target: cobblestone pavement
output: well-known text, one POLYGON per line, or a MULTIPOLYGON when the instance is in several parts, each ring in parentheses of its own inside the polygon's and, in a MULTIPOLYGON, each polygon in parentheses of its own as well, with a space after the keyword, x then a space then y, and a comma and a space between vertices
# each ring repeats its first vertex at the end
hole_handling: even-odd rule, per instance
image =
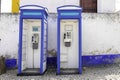
POLYGON ((86 67, 83 71, 82 75, 79 74, 75 75, 77 74, 73 75, 56 75, 56 70, 54 69, 48 69, 46 73, 44 75, 40 76, 16 76, 17 74, 17 69, 13 70, 8 70, 7 73, 0 75, 0 80, 120 80, 120 66, 117 64, 113 64, 115 65, 106 65, 102 66, 90 67, 86 67))

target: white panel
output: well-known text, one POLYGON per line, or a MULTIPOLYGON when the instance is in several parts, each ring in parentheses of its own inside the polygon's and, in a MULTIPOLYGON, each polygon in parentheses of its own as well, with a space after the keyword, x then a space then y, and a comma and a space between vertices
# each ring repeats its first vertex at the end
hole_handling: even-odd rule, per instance
POLYGON ((116 0, 116 11, 120 11, 120 0, 116 0))
MULTIPOLYGON (((39 44, 38 49, 34 49, 33 51, 32 46, 32 33, 33 35, 32 28, 34 26, 39 26, 39 28, 40 28, 41 24, 41 20, 29 19, 24 19, 23 23, 24 21, 23 28, 24 26, 23 34, 27 36, 23 36, 23 40, 24 44, 23 42, 23 48, 25 44, 26 45, 26 49, 27 50, 23 49, 24 54, 23 52, 24 55, 23 55, 25 59, 25 53, 26 55, 26 59, 23 60, 26 62, 26 68, 40 68, 40 55, 41 49, 40 51, 41 47, 40 49, 41 45, 40 46, 41 42, 41 33, 40 32, 42 31, 36 32, 34 33, 38 33, 40 35, 39 38, 39 44), (26 40, 27 41, 24 40, 25 38, 26 40)), ((40 29, 38 29, 40 30, 42 29, 40 29)))
POLYGON ((22 69, 23 71, 26 67, 26 63, 27 59, 26 60, 27 55, 26 57, 27 53, 27 47, 26 49, 27 45, 27 42, 26 44, 27 40, 27 32, 28 28, 27 30, 27 24, 23 24, 23 28, 24 26, 23 30, 22 43, 22 69))
POLYGON ((60 26, 61 24, 60 28, 60 32, 61 30, 60 35, 60 63, 61 61, 60 66, 62 68, 78 68, 78 53, 79 55, 78 50, 78 20, 74 20, 70 19, 72 20, 61 20, 60 26), (66 25, 70 25, 73 26, 72 33, 72 37, 71 46, 69 47, 65 47, 64 43, 63 39, 64 41, 63 37, 64 39, 65 27, 66 25))
POLYGON ((42 6, 47 7, 50 13, 56 13, 56 8, 60 6, 67 5, 78 5, 79 7, 79 0, 56 0, 58 1, 54 0, 50 1, 52 0, 20 0, 20 6, 24 5, 35 4, 33 5, 38 5, 42 6))
POLYGON ((12 11, 12 0, 1 0, 1 12, 4 13, 11 13, 12 11))
POLYGON ((111 13, 115 12, 116 7, 115 9, 116 6, 115 5, 115 0, 98 0, 97 3, 97 7, 98 13, 111 13))
POLYGON ((68 55, 65 54, 64 56, 63 53, 60 57, 60 61, 63 62, 67 62, 68 60, 68 55))
POLYGON ((46 62, 44 62, 43 65, 43 73, 46 69, 46 62))
POLYGON ((43 73, 46 69, 46 61, 47 59, 46 60, 47 56, 47 51, 46 46, 47 48, 46 44, 46 40, 47 32, 47 25, 48 24, 44 23, 44 52, 43 59, 44 57, 43 62, 43 73))
POLYGON ((26 61, 22 61, 22 70, 26 69, 26 61))
POLYGON ((34 52, 34 68, 40 68, 40 59, 41 61, 40 55, 41 51, 38 52, 36 49, 34 52))

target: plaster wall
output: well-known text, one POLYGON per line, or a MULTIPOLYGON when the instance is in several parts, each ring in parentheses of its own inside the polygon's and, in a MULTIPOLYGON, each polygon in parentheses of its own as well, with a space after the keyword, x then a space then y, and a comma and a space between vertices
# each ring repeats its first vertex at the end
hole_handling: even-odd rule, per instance
MULTIPOLYGON (((113 14, 105 14, 87 13, 83 13, 82 16, 82 41, 83 51, 83 55, 90 55, 107 54, 116 54, 120 53, 120 36, 119 38, 120 30, 120 15, 119 13, 113 14)), ((19 29, 19 14, 1 14, 0 19, 0 51, 0 55, 10 55, 10 57, 14 57, 17 58, 18 51, 18 47, 19 29)), ((56 50, 57 46, 57 14, 50 14, 50 16, 48 18, 49 27, 48 41, 48 48, 49 50, 54 49, 56 50)), ((52 56, 50 53, 49 56, 52 56)))

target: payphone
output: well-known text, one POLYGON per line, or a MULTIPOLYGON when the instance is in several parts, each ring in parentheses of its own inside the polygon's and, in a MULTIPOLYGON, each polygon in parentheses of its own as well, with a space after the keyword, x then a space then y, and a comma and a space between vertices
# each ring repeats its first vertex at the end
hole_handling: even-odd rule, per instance
POLYGON ((72 28, 73 26, 66 25, 65 28, 64 39, 64 43, 66 47, 70 47, 71 46, 72 38, 72 28))
POLYGON ((33 27, 32 32, 33 30, 32 39, 32 45, 33 49, 38 49, 39 42, 39 38, 38 27, 33 27), (37 32, 37 33, 36 34, 36 32, 37 32))
POLYGON ((39 38, 39 34, 35 34, 37 33, 33 34, 32 39, 32 41, 33 45, 32 43, 33 47, 32 45, 33 49, 38 49, 39 38))
POLYGON ((47 38, 48 28, 47 24, 48 24, 47 18, 48 14, 47 8, 41 6, 35 5, 25 5, 20 7, 20 22, 19 31, 20 29, 19 34, 19 52, 18 56, 19 54, 18 61, 18 75, 40 75, 44 73, 47 67, 46 68, 47 61, 46 63, 47 54, 46 56, 47 52, 47 47, 44 46, 47 46, 47 42, 48 36, 47 38))
POLYGON ((58 31, 57 36, 57 53, 58 51, 57 56, 57 74, 64 74, 79 73, 79 74, 82 73, 82 51, 81 32, 82 34, 81 29, 81 14, 82 10, 79 6, 71 5, 64 5, 66 6, 61 6, 57 8, 58 16, 58 20, 57 33, 58 31))

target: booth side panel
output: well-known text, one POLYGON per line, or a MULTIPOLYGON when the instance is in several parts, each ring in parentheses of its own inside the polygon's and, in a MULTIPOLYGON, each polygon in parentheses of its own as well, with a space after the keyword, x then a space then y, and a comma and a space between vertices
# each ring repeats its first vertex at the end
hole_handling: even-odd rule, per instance
POLYGON ((82 19, 80 17, 79 22, 79 32, 78 30, 79 34, 78 32, 79 38, 79 72, 81 75, 82 71, 82 20, 81 22, 82 19))
POLYGON ((18 54, 19 52, 18 59, 18 74, 22 73, 21 72, 21 67, 22 69, 21 65, 22 67, 22 61, 21 63, 22 59, 22 32, 23 26, 22 28, 23 24, 23 20, 20 15, 20 19, 19 30, 19 50, 18 54))
POLYGON ((44 23, 42 18, 41 23, 41 53, 40 51, 41 55, 41 56, 40 60, 41 59, 40 63, 41 61, 40 66, 40 74, 44 73, 43 72, 43 53, 44 47, 43 49, 44 45, 43 46, 44 42, 43 44, 44 40, 44 23))
POLYGON ((47 40, 46 45, 47 49, 46 56, 46 65, 47 67, 47 63, 48 51, 48 20, 47 22, 47 33, 46 38, 47 38, 46 42, 47 40))
POLYGON ((27 64, 26 65, 27 58, 27 34, 28 26, 29 25, 25 24, 25 20, 23 20, 23 24, 22 37, 22 70, 21 68, 22 72, 25 68, 26 70, 27 64))
POLYGON ((44 21, 44 46, 43 59, 43 73, 46 69, 47 63, 46 65, 47 61, 46 63, 47 59, 46 61, 47 57, 47 23, 48 22, 44 21))
POLYGON ((60 74, 60 19, 58 17, 57 23, 58 21, 57 26, 57 74, 60 74))

